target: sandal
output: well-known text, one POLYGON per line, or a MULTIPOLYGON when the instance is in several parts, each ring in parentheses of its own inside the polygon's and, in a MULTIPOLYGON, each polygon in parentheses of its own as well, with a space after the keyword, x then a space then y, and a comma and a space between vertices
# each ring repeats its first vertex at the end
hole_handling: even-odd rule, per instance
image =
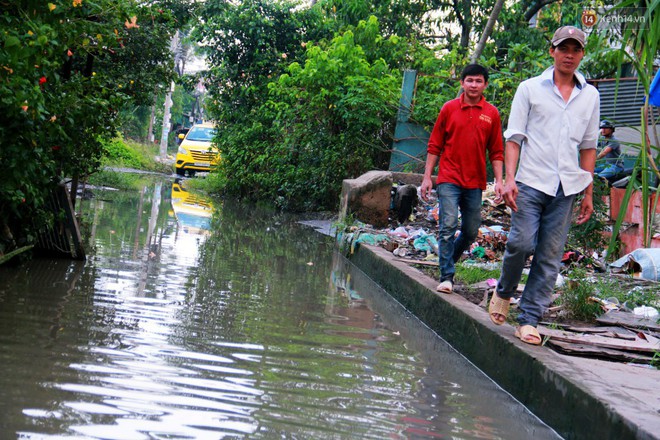
POLYGON ((515 336, 525 343, 533 345, 541 345, 542 340, 540 335, 535 327, 531 325, 523 325, 516 328, 515 336))
POLYGON ((496 292, 493 292, 489 305, 488 310, 489 316, 492 322, 497 325, 501 325, 505 322, 508 315, 510 303, 510 299, 504 299, 499 297, 496 292), (497 315, 499 315, 503 318, 499 319, 498 320, 497 315))

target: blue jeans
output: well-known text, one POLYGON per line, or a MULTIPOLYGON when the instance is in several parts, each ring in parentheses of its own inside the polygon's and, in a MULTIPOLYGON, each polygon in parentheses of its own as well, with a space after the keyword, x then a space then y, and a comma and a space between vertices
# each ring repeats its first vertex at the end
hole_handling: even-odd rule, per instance
POLYGON ((479 227, 481 222, 482 189, 466 189, 450 183, 442 183, 437 186, 439 213, 439 257, 440 277, 441 281, 449 280, 453 282, 455 270, 454 264, 477 237, 479 227), (458 211, 459 207, 461 212, 461 226, 459 236, 455 237, 458 226, 458 211))
POLYGON ((615 176, 624 170, 622 166, 615 164, 604 164, 596 167, 594 171, 595 174, 602 178, 609 179, 615 176))
POLYGON ((576 195, 565 196, 561 184, 555 196, 548 195, 521 183, 517 183, 519 191, 516 201, 519 210, 512 215, 512 223, 503 259, 502 271, 497 288, 497 295, 502 298, 509 298, 513 296, 520 280, 525 262, 530 255, 534 254, 527 282, 524 289, 519 307, 521 311, 517 321, 522 325, 537 325, 551 301, 551 297, 560 268, 564 247, 571 222, 572 210, 576 195))

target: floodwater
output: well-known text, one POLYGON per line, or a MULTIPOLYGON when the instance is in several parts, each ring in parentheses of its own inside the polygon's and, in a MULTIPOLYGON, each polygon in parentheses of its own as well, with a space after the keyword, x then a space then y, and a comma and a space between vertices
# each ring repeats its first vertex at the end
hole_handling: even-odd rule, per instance
POLYGON ((187 191, 179 182, 162 179, 146 180, 141 192, 96 191, 92 199, 78 201, 85 242, 89 250, 87 261, 35 260, 19 268, 0 267, 0 439, 210 439, 233 438, 266 439, 555 439, 556 435, 404 309, 334 250, 332 239, 286 215, 225 200, 206 200, 187 191))

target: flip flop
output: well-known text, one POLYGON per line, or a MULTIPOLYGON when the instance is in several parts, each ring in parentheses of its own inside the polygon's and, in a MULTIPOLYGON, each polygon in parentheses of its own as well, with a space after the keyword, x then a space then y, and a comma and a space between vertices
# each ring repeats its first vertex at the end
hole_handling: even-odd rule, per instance
POLYGON ((541 337, 535 327, 531 325, 523 325, 516 328, 515 336, 525 343, 533 345, 541 345, 542 341, 541 337))
POLYGON ((493 292, 489 305, 488 310, 489 316, 492 322, 496 325, 500 325, 504 324, 508 315, 510 303, 510 299, 504 299, 499 297, 496 292, 493 292), (505 318, 501 320, 496 319, 495 315, 501 315, 505 318))

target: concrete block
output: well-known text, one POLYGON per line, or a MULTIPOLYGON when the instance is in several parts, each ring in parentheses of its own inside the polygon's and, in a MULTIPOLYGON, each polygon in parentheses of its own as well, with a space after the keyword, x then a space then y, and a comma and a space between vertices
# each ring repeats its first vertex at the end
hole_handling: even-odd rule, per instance
POLYGON ((347 179, 343 180, 340 206, 339 221, 343 221, 348 215, 353 214, 357 220, 371 225, 377 228, 386 227, 389 223, 388 217, 391 200, 391 190, 393 181, 391 172, 383 171, 370 171, 355 179, 347 179))

